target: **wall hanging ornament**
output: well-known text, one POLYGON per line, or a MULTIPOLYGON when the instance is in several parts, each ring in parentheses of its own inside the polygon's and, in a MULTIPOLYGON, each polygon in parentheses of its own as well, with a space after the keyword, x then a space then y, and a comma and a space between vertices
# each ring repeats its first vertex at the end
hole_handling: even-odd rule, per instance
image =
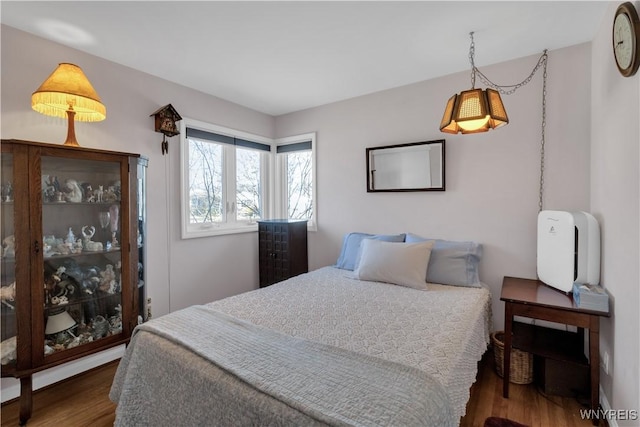
POLYGON ((182 118, 171 104, 167 104, 166 106, 162 107, 149 116, 155 116, 155 131, 158 132, 163 133, 163 139, 161 147, 163 155, 168 152, 168 142, 166 139, 167 136, 171 137, 179 134, 178 126, 176 122, 182 120, 182 118))

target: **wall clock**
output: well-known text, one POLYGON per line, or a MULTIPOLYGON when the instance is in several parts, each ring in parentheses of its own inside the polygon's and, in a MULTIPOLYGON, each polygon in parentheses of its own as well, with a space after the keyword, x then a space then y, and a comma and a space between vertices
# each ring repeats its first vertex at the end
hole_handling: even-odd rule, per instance
POLYGON ((613 51, 617 67, 621 74, 626 77, 630 77, 636 73, 640 64, 640 21, 634 6, 631 2, 627 2, 620 5, 616 10, 613 23, 613 32, 612 36, 613 46, 613 51))
POLYGON ((163 155, 168 152, 168 144, 166 138, 167 136, 171 137, 179 134, 178 126, 175 122, 182 120, 182 118, 171 104, 169 104, 159 109, 150 115, 155 117, 155 131, 158 132, 163 133, 163 139, 161 147, 163 155))

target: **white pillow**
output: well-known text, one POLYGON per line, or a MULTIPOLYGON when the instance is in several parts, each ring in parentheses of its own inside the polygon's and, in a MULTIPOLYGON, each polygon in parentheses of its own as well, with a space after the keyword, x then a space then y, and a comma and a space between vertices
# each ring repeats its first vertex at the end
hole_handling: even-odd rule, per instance
POLYGON ((364 239, 361 244, 361 256, 358 267, 354 272, 355 279, 383 282, 419 289, 427 289, 426 278, 426 273, 434 241, 427 241, 416 243, 408 243, 388 242, 370 239, 364 239))

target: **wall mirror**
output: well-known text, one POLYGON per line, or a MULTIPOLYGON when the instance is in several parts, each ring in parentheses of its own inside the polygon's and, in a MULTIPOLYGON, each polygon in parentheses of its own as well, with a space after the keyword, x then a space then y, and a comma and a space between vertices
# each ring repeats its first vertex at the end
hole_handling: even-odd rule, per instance
POLYGON ((367 192, 431 191, 445 191, 445 140, 428 141, 366 148, 367 176, 367 192))

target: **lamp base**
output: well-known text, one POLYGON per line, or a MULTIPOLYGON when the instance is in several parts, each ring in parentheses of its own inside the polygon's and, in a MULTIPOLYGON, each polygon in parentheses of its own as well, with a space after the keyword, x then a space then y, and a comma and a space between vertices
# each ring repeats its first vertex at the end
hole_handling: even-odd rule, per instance
POLYGON ((73 146, 78 147, 80 146, 76 140, 75 131, 75 125, 74 127, 75 122, 74 118, 76 113, 71 109, 67 110, 68 124, 68 129, 66 141, 64 143, 65 146, 73 146))

